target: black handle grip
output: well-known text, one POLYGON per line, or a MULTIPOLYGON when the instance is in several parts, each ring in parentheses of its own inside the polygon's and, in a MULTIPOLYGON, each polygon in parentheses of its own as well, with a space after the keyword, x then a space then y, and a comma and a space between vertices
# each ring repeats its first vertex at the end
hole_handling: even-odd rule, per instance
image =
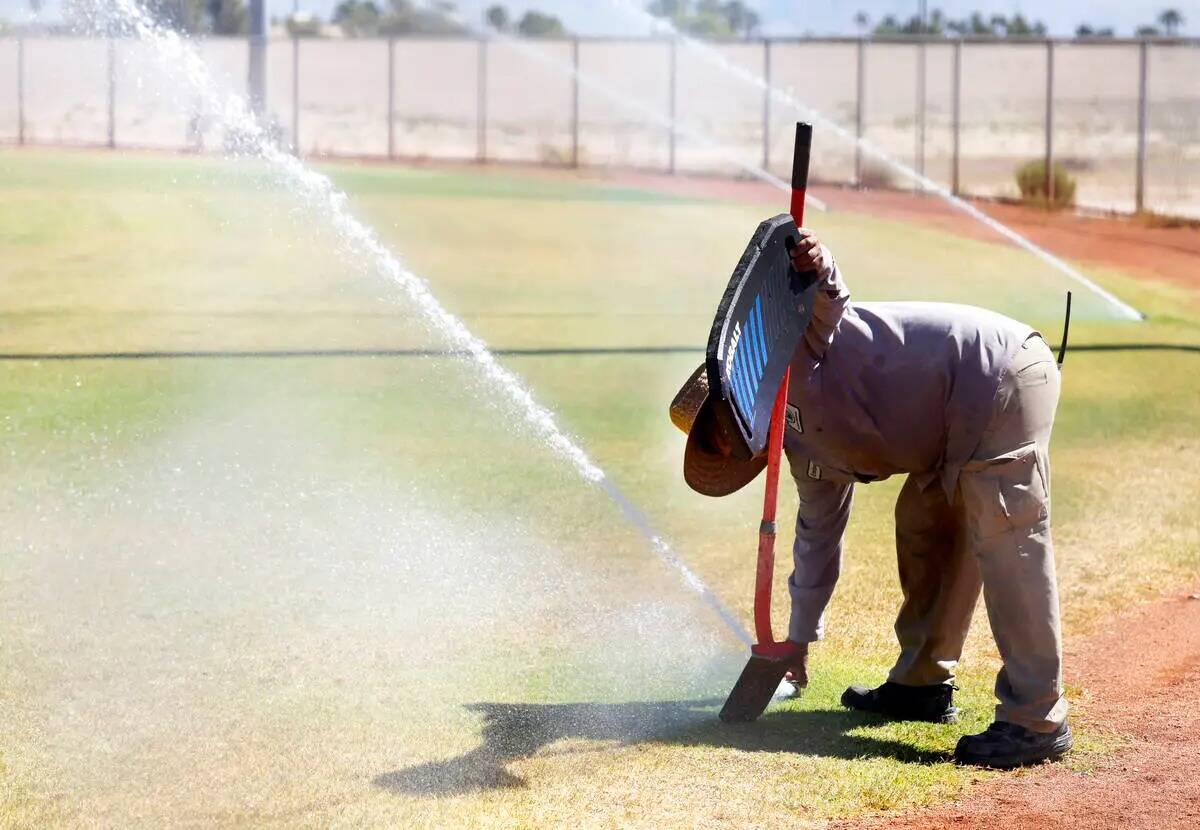
POLYGON ((801 190, 806 188, 808 183, 809 166, 812 140, 812 125, 804 122, 797 122, 796 127, 792 173, 792 189, 801 190))

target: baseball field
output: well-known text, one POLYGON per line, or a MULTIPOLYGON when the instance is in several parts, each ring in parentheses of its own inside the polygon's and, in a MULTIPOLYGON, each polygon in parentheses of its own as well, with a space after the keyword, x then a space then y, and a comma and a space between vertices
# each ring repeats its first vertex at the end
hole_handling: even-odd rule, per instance
MULTIPOLYGON (((178 156, 0 149, 0 517, 0 826, 95 825, 598 827, 812 826, 944 804, 1013 777, 953 765, 954 741, 989 724, 997 656, 980 608, 959 676, 962 724, 896 724, 842 710, 837 700, 848 682, 880 682, 895 655, 891 623, 899 602, 891 514, 899 480, 860 488, 826 640, 813 649, 811 688, 745 728, 720 725, 715 714, 746 656, 742 645, 596 487, 578 477, 405 301, 255 165, 178 156)), ((355 210, 458 317, 489 344, 721 600, 748 624, 760 487, 717 501, 690 492, 679 475, 683 439, 665 416, 670 396, 699 362, 716 301, 756 223, 786 207, 771 191, 682 188, 515 170, 341 165, 326 167, 355 210)), ((1076 313, 1054 440, 1054 519, 1068 655, 1075 655, 1142 604, 1194 589, 1200 561, 1200 287, 1193 229, 1178 229, 1192 274, 1077 250, 1086 275, 1148 315, 1144 322, 1119 321, 1104 302, 1007 244, 911 213, 837 206, 808 220, 835 253, 856 299, 923 299, 977 303, 1031 322, 1057 343, 1065 289, 1075 288, 1076 313)), ((1067 679, 1079 741, 1064 775, 1084 781, 1108 768, 1134 740, 1068 660, 1067 679)), ((775 618, 785 619, 786 533, 778 564, 775 618)), ((782 515, 796 508, 786 487, 782 515)))

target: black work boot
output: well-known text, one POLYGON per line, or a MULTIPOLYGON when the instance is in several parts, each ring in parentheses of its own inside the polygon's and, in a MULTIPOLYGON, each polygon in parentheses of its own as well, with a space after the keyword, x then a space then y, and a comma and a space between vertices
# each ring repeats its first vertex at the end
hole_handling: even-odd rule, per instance
POLYGON ((1001 769, 1010 769, 1031 764, 1061 759, 1073 746, 1073 737, 1069 726, 1064 722, 1055 732, 1039 733, 1013 723, 996 721, 985 732, 974 735, 963 736, 957 744, 954 755, 958 763, 1001 769))
POLYGON ((894 720, 924 721, 938 723, 956 723, 958 718, 958 709, 952 705, 954 686, 947 684, 916 686, 906 686, 889 681, 874 689, 858 686, 850 686, 842 695, 841 702, 847 708, 880 714, 894 720))

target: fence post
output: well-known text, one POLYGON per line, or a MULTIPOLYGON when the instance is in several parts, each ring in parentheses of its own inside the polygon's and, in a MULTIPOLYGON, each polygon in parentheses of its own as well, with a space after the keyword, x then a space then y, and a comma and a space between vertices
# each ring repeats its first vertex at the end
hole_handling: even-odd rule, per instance
POLYGON ((1139 45, 1138 116, 1138 127, 1135 196, 1135 211, 1141 214, 1145 209, 1145 178, 1147 162, 1147 145, 1146 136, 1148 123, 1148 42, 1143 39, 1139 45))
POLYGON ((572 39, 572 109, 571 122, 572 144, 572 167, 578 168, 580 164, 580 83, 579 79, 580 65, 580 40, 577 36, 572 39))
POLYGON ((116 66, 116 53, 115 41, 110 37, 107 42, 107 146, 115 149, 115 129, 116 66))
POLYGON ((481 37, 478 42, 477 75, 477 159, 480 163, 487 161, 487 90, 488 70, 487 66, 488 50, 488 42, 486 37, 481 37))
POLYGON ((389 160, 395 158, 394 132, 395 94, 394 82, 395 74, 395 38, 389 36, 387 54, 387 70, 388 74, 387 85, 387 153, 389 160))
POLYGON ((677 38, 672 37, 669 42, 669 151, 668 172, 672 174, 676 173, 676 151, 677 93, 677 38))
POLYGON ((1053 174, 1054 156, 1053 136, 1054 126, 1054 42, 1048 40, 1046 44, 1046 87, 1045 96, 1046 100, 1045 123, 1045 190, 1048 205, 1052 205, 1055 198, 1055 178, 1053 174))
POLYGON ((762 143, 763 155, 762 166, 763 170, 770 170, 770 141, 771 109, 772 72, 771 49, 771 41, 768 37, 763 40, 763 102, 762 143))
POLYGON ((247 88, 254 115, 261 116, 265 113, 266 103, 266 68, 267 28, 265 8, 265 0, 249 0, 247 5, 248 29, 248 67, 247 88))
POLYGON ((960 192, 960 145, 961 123, 961 84, 962 42, 961 38, 954 43, 952 82, 952 155, 951 188, 952 193, 957 196, 960 192))
POLYGON ((856 141, 855 148, 855 185, 861 187, 863 178, 863 162, 861 144, 864 132, 864 108, 865 86, 865 52, 866 42, 864 38, 860 37, 857 42, 856 67, 856 95, 855 118, 856 141))
MULTIPOLYGON (((926 138, 927 72, 927 45, 922 34, 922 39, 918 45, 917 63, 916 122, 916 165, 917 171, 921 176, 925 175, 926 150, 925 145, 926 138)), ((914 189, 923 189, 923 185, 915 182, 914 189)))
POLYGON ((298 158, 302 155, 299 137, 300 97, 300 38, 294 34, 292 40, 292 92, 291 99, 292 115, 291 122, 293 151, 298 158))
POLYGON ((24 36, 19 35, 17 39, 17 129, 18 144, 22 146, 25 142, 25 136, 24 79, 25 70, 24 51, 24 36))

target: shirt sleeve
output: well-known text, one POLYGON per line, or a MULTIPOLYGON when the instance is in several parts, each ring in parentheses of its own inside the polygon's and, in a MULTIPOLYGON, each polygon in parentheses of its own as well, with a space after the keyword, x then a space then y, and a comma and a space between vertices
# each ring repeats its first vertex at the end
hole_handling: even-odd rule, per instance
POLYGON ((821 639, 824 633, 824 612, 831 598, 840 573, 844 532, 847 525, 852 499, 853 484, 796 477, 800 497, 793 554, 794 569, 789 581, 792 608, 789 626, 789 639, 798 643, 807 643, 821 639))
POLYGON ((819 275, 819 285, 814 297, 812 318, 804 334, 804 351, 807 361, 814 366, 822 360, 833 341, 836 331, 850 300, 850 295, 839 268, 831 253, 826 248, 827 260, 832 263, 830 267, 819 275))

